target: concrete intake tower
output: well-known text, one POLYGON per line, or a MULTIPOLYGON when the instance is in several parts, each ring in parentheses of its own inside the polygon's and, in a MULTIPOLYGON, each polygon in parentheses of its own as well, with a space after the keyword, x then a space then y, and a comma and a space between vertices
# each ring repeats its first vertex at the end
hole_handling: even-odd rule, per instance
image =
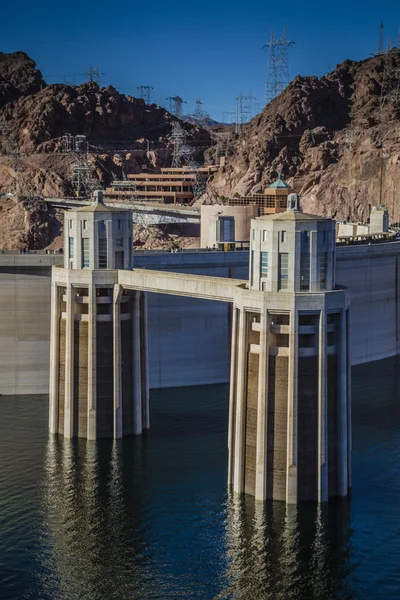
POLYGON ((335 283, 335 223, 329 219, 303 214, 298 208, 298 196, 290 193, 286 211, 253 219, 250 226, 249 281, 146 269, 132 269, 132 213, 105 207, 101 192, 97 192, 94 205, 66 213, 64 229, 64 268, 52 267, 50 390, 50 431, 71 438, 119 437, 140 433, 149 426, 146 291, 232 303, 232 330, 228 444, 229 450, 228 483, 237 494, 249 494, 262 501, 270 499, 295 503, 303 501, 325 501, 332 496, 347 496, 350 485, 351 427, 349 325, 349 298, 346 290, 335 283))
POLYGON ((250 242, 250 273, 248 289, 235 289, 231 365, 229 441, 229 482, 237 493, 248 493, 261 500, 272 499, 295 503, 309 500, 326 501, 330 496, 347 495, 350 482, 350 450, 351 441, 349 327, 349 306, 346 291, 335 286, 335 223, 328 219, 305 214, 296 209, 298 197, 293 194, 288 197, 289 210, 283 213, 256 218, 252 222, 250 242))
POLYGON ((64 268, 53 268, 51 306, 50 369, 50 432, 63 434, 65 438, 82 437, 93 440, 99 437, 119 438, 124 435, 139 434, 149 426, 147 356, 147 315, 145 294, 139 291, 124 290, 118 282, 118 270, 132 269, 132 216, 130 212, 109 208, 103 204, 102 191, 97 191, 94 205, 65 213, 64 234, 64 268))

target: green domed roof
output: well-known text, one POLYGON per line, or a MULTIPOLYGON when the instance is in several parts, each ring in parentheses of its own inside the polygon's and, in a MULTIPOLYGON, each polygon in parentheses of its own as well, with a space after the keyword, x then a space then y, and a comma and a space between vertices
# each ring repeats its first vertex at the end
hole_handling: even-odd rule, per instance
POLYGON ((282 173, 278 173, 278 179, 274 182, 268 186, 268 189, 291 189, 289 185, 282 179, 282 173))

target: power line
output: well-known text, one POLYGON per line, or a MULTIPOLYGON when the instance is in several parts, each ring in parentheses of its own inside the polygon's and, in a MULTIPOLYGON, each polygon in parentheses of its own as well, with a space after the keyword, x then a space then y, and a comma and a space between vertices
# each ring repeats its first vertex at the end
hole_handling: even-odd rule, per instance
POLYGON ((295 42, 287 39, 286 34, 286 28, 284 28, 281 38, 276 38, 272 29, 270 41, 263 46, 263 49, 268 49, 269 53, 265 90, 265 100, 266 104, 282 92, 289 82, 289 73, 288 50, 295 42))

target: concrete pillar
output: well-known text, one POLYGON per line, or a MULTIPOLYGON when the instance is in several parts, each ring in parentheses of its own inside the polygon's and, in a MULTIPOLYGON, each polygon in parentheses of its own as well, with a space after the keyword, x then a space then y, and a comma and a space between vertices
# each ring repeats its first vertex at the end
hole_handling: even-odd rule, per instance
POLYGON ((73 416, 74 373, 74 325, 75 303, 74 290, 72 285, 68 282, 66 289, 66 325, 65 348, 65 395, 64 418, 64 438, 72 438, 74 429, 73 416))
POLYGON ((148 363, 148 338, 147 315, 147 294, 143 291, 140 296, 140 350, 141 372, 141 387, 142 409, 142 425, 143 429, 149 429, 150 425, 149 404, 149 386, 148 363))
POLYGON ((347 397, 347 359, 346 336, 346 313, 344 308, 340 314, 340 321, 337 352, 339 353, 338 374, 339 379, 338 384, 338 407, 339 411, 338 418, 338 433, 339 437, 338 444, 338 457, 339 463, 338 467, 339 475, 339 495, 346 496, 348 492, 348 425, 347 421, 348 417, 347 410, 348 410, 347 403, 349 400, 347 397))
POLYGON ((143 424, 142 407, 142 400, 141 396, 142 388, 141 382, 140 337, 140 292, 135 291, 134 294, 134 306, 132 322, 132 338, 133 348, 132 357, 133 363, 132 367, 133 371, 133 432, 137 435, 142 433, 143 424))
POLYGON ((298 345, 298 318, 297 309, 291 310, 290 321, 289 346, 288 381, 288 402, 287 443, 287 462, 286 485, 286 502, 289 504, 297 504, 297 473, 298 441, 297 429, 298 427, 298 370, 297 353, 298 345))
POLYGON ((88 296, 89 296, 88 313, 88 395, 87 437, 88 440, 96 440, 97 436, 97 380, 96 376, 97 328, 97 321, 96 287, 93 283, 89 285, 88 296))
POLYGON ((319 502, 323 502, 328 500, 328 437, 328 408, 327 385, 327 316, 325 310, 321 310, 319 322, 318 367, 318 462, 317 497, 319 502))
POLYGON ((352 443, 352 411, 351 388, 351 335, 350 331, 351 315, 350 308, 347 308, 346 313, 346 341, 347 363, 347 445, 347 453, 348 487, 349 490, 351 487, 351 471, 352 473, 351 465, 352 443))
POLYGON ((51 290, 51 320, 50 343, 50 373, 49 396, 49 429, 51 434, 58 433, 58 409, 59 395, 58 391, 59 371, 59 347, 60 343, 59 339, 60 331, 60 312, 59 289, 56 283, 53 280, 51 290))
POLYGON ((237 314, 237 310, 235 306, 233 306, 232 324, 231 343, 230 381, 229 411, 228 426, 228 485, 233 485, 233 466, 234 462, 235 416, 236 390, 237 373, 236 369, 238 348, 237 343, 237 331, 238 325, 237 314))
POLYGON ((114 348, 113 352, 114 370, 113 413, 114 413, 113 428, 113 435, 114 439, 118 439, 122 437, 123 433, 122 424, 122 385, 121 362, 121 330, 120 311, 122 292, 122 286, 116 284, 114 285, 113 304, 113 340, 114 348))
POLYGON ((260 341, 258 395, 257 418, 256 464, 255 499, 263 501, 267 500, 267 429, 268 407, 268 362, 269 346, 268 342, 269 338, 269 316, 264 303, 260 316, 260 341))
POLYGON ((234 455, 234 471, 233 480, 234 492, 241 494, 244 492, 244 475, 245 443, 246 390, 247 368, 247 331, 246 312, 244 308, 241 308, 239 317, 237 373, 236 384, 236 401, 234 455))

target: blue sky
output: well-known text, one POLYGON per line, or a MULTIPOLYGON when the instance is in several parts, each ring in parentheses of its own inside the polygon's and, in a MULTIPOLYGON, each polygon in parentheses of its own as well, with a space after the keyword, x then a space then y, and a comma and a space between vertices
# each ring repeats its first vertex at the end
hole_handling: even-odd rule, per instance
POLYGON ((260 49, 269 39, 272 28, 278 36, 286 25, 288 37, 297 43, 289 51, 290 75, 322 75, 347 58, 360 60, 376 52, 380 22, 385 23, 385 40, 389 35, 396 44, 400 23, 400 2, 389 0, 383 4, 358 0, 326 2, 288 0, 283 4, 258 0, 236 3, 220 0, 184 3, 177 1, 129 2, 125 0, 103 3, 92 0, 70 0, 63 4, 44 0, 19 0, 2 9, 2 29, 0 52, 23 50, 34 59, 48 84, 74 78, 76 83, 83 83, 89 65, 98 65, 103 74, 101 85, 113 84, 121 93, 136 95, 139 84, 154 86, 152 101, 167 107, 166 97, 177 94, 187 101, 185 108, 189 112, 194 109, 196 97, 200 97, 209 113, 219 121, 222 111, 235 111, 235 97, 241 92, 253 94, 263 107, 267 54, 260 49))

